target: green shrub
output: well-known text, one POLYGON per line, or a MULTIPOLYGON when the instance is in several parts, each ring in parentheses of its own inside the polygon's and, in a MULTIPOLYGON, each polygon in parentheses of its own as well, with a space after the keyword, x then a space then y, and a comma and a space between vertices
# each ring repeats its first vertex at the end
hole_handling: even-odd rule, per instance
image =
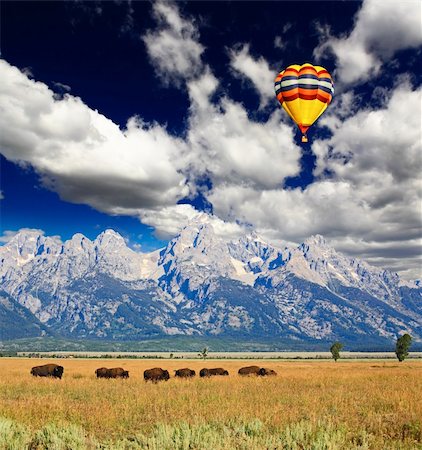
POLYGON ((88 440, 84 431, 82 428, 76 425, 68 424, 59 425, 52 423, 45 426, 35 433, 30 443, 29 448, 31 450, 84 450, 92 448, 95 448, 95 444, 92 440, 88 440))
POLYGON ((270 430, 259 420, 255 419, 250 421, 225 424, 210 423, 206 424, 190 425, 183 422, 177 425, 157 425, 149 435, 139 435, 133 438, 124 440, 105 448, 116 450, 194 450, 230 450, 234 449, 245 450, 269 449, 286 450, 333 450, 342 449, 355 450, 359 449, 363 450, 368 448, 367 439, 361 436, 354 440, 349 437, 346 428, 338 427, 328 423, 319 423, 315 425, 308 421, 304 421, 288 426, 283 431, 270 430))
POLYGON ((29 434, 27 430, 21 425, 12 420, 6 418, 0 417, 0 449, 5 450, 21 450, 25 448, 29 439, 29 434))
POLYGON ((400 440, 381 442, 363 429, 352 432, 345 427, 324 421, 315 423, 309 420, 303 420, 280 429, 269 427, 257 419, 245 421, 240 420, 226 423, 216 422, 193 424, 182 422, 175 424, 156 424, 148 434, 142 433, 116 441, 100 442, 88 437, 81 427, 69 424, 48 424, 39 430, 31 433, 28 429, 12 420, 0 418, 0 450, 150 450, 256 450, 266 449, 289 450, 361 450, 384 448, 413 449, 421 439, 421 430, 418 422, 411 422, 403 428, 400 440))

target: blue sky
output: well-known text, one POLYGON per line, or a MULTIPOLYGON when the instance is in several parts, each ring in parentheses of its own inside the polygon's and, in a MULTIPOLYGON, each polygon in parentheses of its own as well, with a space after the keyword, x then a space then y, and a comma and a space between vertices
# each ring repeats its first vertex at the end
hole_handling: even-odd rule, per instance
POLYGON ((79 231, 92 238, 108 227, 119 231, 134 248, 146 251, 160 247, 200 210, 212 214, 226 236, 241 232, 242 227, 253 227, 269 241, 298 243, 315 233, 323 234, 339 250, 399 272, 407 278, 420 277, 421 223, 420 175, 421 171, 421 6, 419 1, 400 2, 373 0, 362 2, 92 2, 2 2, 2 33, 0 74, 3 82, 0 89, 1 215, 3 243, 18 229, 33 228, 67 239, 79 231), (273 78, 288 65, 306 62, 323 65, 333 75, 336 95, 327 112, 309 131, 310 143, 301 145, 299 131, 279 106, 273 94, 273 78))

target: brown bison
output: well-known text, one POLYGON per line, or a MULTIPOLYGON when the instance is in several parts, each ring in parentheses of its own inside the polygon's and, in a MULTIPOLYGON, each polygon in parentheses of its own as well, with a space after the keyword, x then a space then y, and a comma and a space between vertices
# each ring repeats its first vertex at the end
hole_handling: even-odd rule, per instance
POLYGON ((112 368, 110 369, 102 367, 104 368, 100 368, 95 371, 97 378, 129 378, 129 372, 121 368, 112 368))
POLYGON ((187 378, 194 377, 196 374, 195 370, 192 370, 188 368, 185 368, 181 369, 175 370, 175 376, 178 377, 183 378, 187 378))
POLYGON ((248 367, 243 367, 239 369, 238 374, 243 376, 252 375, 260 375, 260 372, 261 368, 257 366, 246 366, 248 367))
POLYGON ((274 370, 265 368, 261 368, 259 372, 259 375, 262 376, 276 376, 277 374, 274 370))
POLYGON ((30 373, 34 376, 45 377, 52 377, 61 379, 64 371, 63 367, 56 364, 45 364, 47 365, 37 366, 32 368, 30 373))
POLYGON ((228 376, 229 374, 230 373, 226 370, 222 368, 215 368, 211 369, 203 368, 200 372, 200 377, 204 377, 217 376, 217 375, 222 376, 228 376))
POLYGON ((271 369, 263 368, 261 368, 257 366, 248 366, 240 369, 239 368, 238 374, 244 376, 250 375, 261 376, 272 376, 277 375, 275 371, 271 369))
POLYGON ((154 369, 149 369, 144 371, 144 380, 147 381, 157 382, 163 380, 167 381, 170 377, 169 372, 160 368, 152 368, 154 369))

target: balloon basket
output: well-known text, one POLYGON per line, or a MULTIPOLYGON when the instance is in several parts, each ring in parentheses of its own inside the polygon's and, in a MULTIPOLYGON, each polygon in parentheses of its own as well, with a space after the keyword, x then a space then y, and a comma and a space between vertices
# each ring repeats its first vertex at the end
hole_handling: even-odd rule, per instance
POLYGON ((302 136, 302 143, 307 143, 308 142, 308 138, 306 136, 302 136))

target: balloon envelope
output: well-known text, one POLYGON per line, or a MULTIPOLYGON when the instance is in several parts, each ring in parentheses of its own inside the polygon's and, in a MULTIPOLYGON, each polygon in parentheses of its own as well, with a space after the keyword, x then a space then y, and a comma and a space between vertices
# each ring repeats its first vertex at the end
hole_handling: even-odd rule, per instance
POLYGON ((309 63, 301 65, 291 65, 279 73, 275 79, 275 90, 277 98, 284 109, 298 126, 303 134, 302 141, 307 143, 306 133, 309 128, 321 115, 324 112, 331 101, 334 93, 334 88, 332 78, 326 69, 320 66, 315 66, 309 63))

